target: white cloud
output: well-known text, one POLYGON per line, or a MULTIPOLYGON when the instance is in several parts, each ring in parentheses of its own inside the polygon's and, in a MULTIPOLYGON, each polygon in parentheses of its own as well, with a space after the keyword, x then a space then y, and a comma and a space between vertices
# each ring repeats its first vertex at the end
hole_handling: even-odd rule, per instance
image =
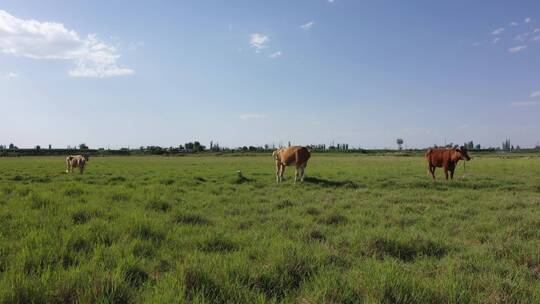
POLYGON ((510 21, 509 26, 516 26, 519 24, 516 22, 511 22, 510 21))
POLYGON ((540 91, 534 91, 536 92, 532 92, 530 95, 530 98, 533 98, 540 97, 540 91))
POLYGON ((129 75, 134 73, 133 69, 118 66, 117 61, 120 56, 116 47, 105 44, 93 34, 83 37, 73 30, 67 29, 63 24, 54 22, 42 22, 35 20, 23 20, 11 15, 7 11, 0 10, 0 51, 6 54, 37 59, 72 60, 77 66, 68 73, 73 77, 103 77, 129 75))
POLYGON ((273 53, 267 56, 270 58, 276 58, 281 56, 282 54, 282 52, 280 51, 278 51, 273 53))
POLYGON ((528 17, 524 19, 524 22, 526 23, 530 23, 534 20, 530 17, 528 17))
POLYGON ((540 40, 540 35, 538 36, 536 36, 532 38, 533 41, 537 41, 540 40))
POLYGON ((495 37, 492 41, 493 44, 495 44, 499 42, 501 38, 499 37, 495 37))
POLYGON ((246 114, 242 114, 239 116, 241 120, 246 120, 257 119, 262 117, 262 115, 253 113, 244 113, 246 114))
POLYGON ((250 43, 251 47, 255 48, 258 50, 262 49, 267 47, 267 45, 270 40, 267 36, 256 33, 250 36, 250 43))
POLYGON ((529 35, 528 33, 522 33, 524 34, 520 34, 515 37, 515 40, 518 41, 525 41, 529 35))
POLYGON ((533 32, 534 33, 540 32, 540 28, 536 28, 533 32))
POLYGON ((1 76, 3 77, 0 78, 5 79, 11 79, 18 78, 20 74, 12 72, 8 72, 1 76))
POLYGON ((314 21, 310 21, 310 22, 304 24, 300 26, 301 28, 305 30, 309 30, 313 27, 315 23, 314 21))
POLYGON ((328 0, 329 3, 332 3, 336 0, 328 0))
POLYGON ((503 28, 498 28, 496 29, 490 34, 494 35, 498 35, 504 32, 505 29, 503 28))
POLYGON ((526 49, 527 47, 527 45, 520 45, 522 46, 518 46, 510 48, 509 49, 508 51, 511 53, 515 53, 520 52, 526 49))
POLYGON ((476 46, 480 46, 481 44, 481 42, 474 42, 472 45, 476 47, 476 46))
POLYGON ((540 102, 536 101, 524 101, 522 102, 514 102, 510 103, 511 106, 516 107, 522 107, 535 106, 539 104, 540 104, 540 102))

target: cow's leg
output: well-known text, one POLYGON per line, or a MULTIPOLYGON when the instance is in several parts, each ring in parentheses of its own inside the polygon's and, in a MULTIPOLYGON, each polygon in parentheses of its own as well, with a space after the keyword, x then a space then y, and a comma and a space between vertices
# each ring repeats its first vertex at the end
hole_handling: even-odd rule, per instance
POLYGON ((84 170, 84 166, 79 166, 80 172, 80 174, 83 174, 84 170))
POLYGON ((447 181, 448 180, 449 174, 448 173, 449 169, 446 165, 444 168, 445 177, 447 181))
POLYGON ((285 165, 281 164, 280 163, 279 176, 279 182, 282 182, 283 181, 283 177, 285 169, 285 165))
POLYGON ((433 179, 434 181, 435 179, 435 171, 436 167, 431 166, 430 165, 429 170, 433 179))
POLYGON ((281 167, 280 163, 276 161, 276 182, 278 182, 279 184, 280 180, 280 171, 281 167))
POLYGON ((304 177, 306 164, 303 164, 300 168, 300 181, 302 182, 304 181, 304 177))
POLYGON ((300 166, 297 165, 295 170, 295 174, 294 183, 296 183, 300 175, 300 166))
POLYGON ((435 168, 436 167, 434 167, 429 164, 428 165, 428 176, 430 176, 431 175, 434 180, 435 178, 435 174, 434 176, 435 168))
POLYGON ((449 166, 450 176, 451 179, 453 179, 455 168, 456 167, 455 164, 453 164, 449 166))

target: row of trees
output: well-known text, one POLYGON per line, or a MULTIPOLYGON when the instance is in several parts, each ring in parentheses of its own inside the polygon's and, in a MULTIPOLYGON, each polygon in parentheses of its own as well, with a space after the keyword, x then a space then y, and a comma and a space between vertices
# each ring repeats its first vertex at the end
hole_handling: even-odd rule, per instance
MULTIPOLYGON (((145 153, 154 154, 177 153, 194 153, 206 151, 220 152, 227 151, 264 151, 276 149, 275 143, 271 145, 266 144, 263 146, 242 146, 235 148, 222 147, 216 142, 211 141, 209 149, 198 141, 194 141, 175 147, 146 146, 141 146, 138 150, 145 153)), ((319 151, 332 150, 337 150, 342 151, 349 150, 349 144, 344 143, 332 144, 331 145, 321 144, 314 144, 306 146, 311 150, 319 151)), ((487 148, 493 150, 500 149, 507 151, 520 150, 522 147, 512 145, 510 139, 507 139, 502 143, 501 148, 487 148)), ((472 140, 463 144, 463 146, 470 150, 482 150, 481 144, 475 144, 472 140)), ((90 150, 90 148, 86 143, 82 143, 74 146, 67 146, 67 150, 90 150)), ((0 150, 18 150, 19 148, 11 142, 8 146, 0 145, 0 150)), ((403 148, 405 141, 401 138, 397 138, 396 143, 400 152, 403 148)), ((433 145, 436 148, 442 147, 450 148, 460 146, 451 142, 443 146, 433 145)), ((118 151, 137 151, 137 149, 122 148, 118 151)), ((39 151, 43 149, 38 145, 33 149, 39 151)), ((540 143, 534 147, 540 151, 540 143)), ((52 146, 49 144, 47 149, 52 150, 52 146)), ((101 148, 97 151, 104 151, 105 149, 101 148)), ((291 146, 291 142, 288 142, 288 146, 291 146)), ((278 148, 284 147, 280 144, 278 148)))
MULTIPOLYGON (((12 143, 11 142, 8 146, 2 145, 0 145, 0 150, 7 150, 5 149, 14 150, 18 150, 19 148, 15 145, 12 143)), ((87 150, 90 148, 85 144, 83 143, 78 146, 80 150, 87 150)), ((36 150, 40 150, 42 149, 40 145, 37 145, 33 148, 36 150)), ((73 149, 77 149, 77 147, 76 146, 72 147, 68 145, 67 148, 69 150, 73 149)), ((52 146, 50 143, 48 146, 49 151, 50 150, 52 150, 52 146)))

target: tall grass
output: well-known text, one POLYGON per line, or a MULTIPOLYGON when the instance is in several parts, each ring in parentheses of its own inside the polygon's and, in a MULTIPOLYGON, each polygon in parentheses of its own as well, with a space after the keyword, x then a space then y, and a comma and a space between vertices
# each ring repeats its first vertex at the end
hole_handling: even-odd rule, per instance
POLYGON ((501 159, 476 156, 463 173, 460 166, 452 182, 428 178, 425 162, 419 157, 314 156, 306 170, 305 183, 293 185, 293 170, 288 169, 284 183, 276 184, 272 157, 118 157, 92 158, 84 175, 63 173, 64 161, 59 157, 0 158, 0 303, 148 303, 539 303, 540 297, 540 158, 501 159))

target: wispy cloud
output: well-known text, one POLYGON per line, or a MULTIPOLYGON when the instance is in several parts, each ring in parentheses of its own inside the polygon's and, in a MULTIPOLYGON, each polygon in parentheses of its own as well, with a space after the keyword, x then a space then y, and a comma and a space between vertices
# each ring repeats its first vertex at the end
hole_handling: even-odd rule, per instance
POLYGON ((522 51, 526 49, 527 47, 527 45, 520 45, 522 46, 518 46, 510 48, 507 50, 511 53, 517 53, 522 51))
POLYGON ((528 38, 529 34, 530 33, 524 33, 517 35, 515 38, 516 41, 524 41, 528 38))
POLYGON ((258 33, 255 33, 250 36, 250 46, 258 50, 265 48, 266 48, 268 43, 269 43, 270 39, 266 36, 258 33))
POLYGON ((309 30, 313 27, 315 23, 314 21, 310 21, 310 22, 304 24, 300 26, 301 28, 305 30, 309 30))
POLYGON ((495 44, 499 42, 501 38, 499 37, 495 37, 492 41, 493 44, 495 44))
POLYGON ((130 42, 127 46, 127 50, 130 51, 134 51, 144 47, 145 46, 145 42, 143 41, 137 41, 133 42, 130 42))
POLYGON ((540 104, 540 102, 536 101, 524 101, 520 102, 514 102, 510 103, 511 106, 516 107, 524 107, 535 106, 540 104))
POLYGON ((262 115, 254 113, 244 113, 246 114, 242 114, 238 117, 242 120, 246 120, 257 119, 262 117, 262 115))
POLYGON ((518 23, 516 22, 511 22, 510 21, 509 26, 518 26, 518 23))
POLYGON ((76 31, 68 29, 61 23, 51 22, 43 22, 31 19, 27 20, 20 19, 0 9, 0 51, 6 54, 37 59, 47 59, 70 60, 74 62, 76 67, 68 72, 70 76, 77 77, 104 77, 130 75, 134 73, 133 69, 119 66, 117 62, 120 55, 116 47, 108 45, 99 39, 95 34, 91 34, 86 37, 81 37, 76 31))
POLYGON ((280 51, 278 51, 273 53, 267 56, 270 58, 276 58, 282 56, 282 52, 280 51))
POLYGON ((540 28, 535 28, 537 29, 534 29, 533 33, 535 33, 540 32, 540 28))
MULTIPOLYGON (((527 101, 523 101, 511 102, 510 105, 514 107, 527 107, 540 105, 540 101, 536 100, 529 100, 527 101)), ((534 91, 528 96, 532 99, 535 98, 540 97, 540 91, 534 91)))
POLYGON ((504 28, 498 28, 496 29, 490 34, 494 35, 498 35, 502 34, 505 30, 504 28))
POLYGON ((17 73, 12 72, 8 72, 1 76, 2 79, 11 79, 18 78, 20 75, 17 73))
POLYGON ((326 0, 330 3, 332 3, 336 0, 326 0))
POLYGON ((532 38, 533 41, 537 41, 540 40, 540 35, 538 36, 536 36, 532 38))
POLYGON ((528 17, 524 19, 524 22, 526 23, 530 23, 534 20, 530 17, 528 17))

